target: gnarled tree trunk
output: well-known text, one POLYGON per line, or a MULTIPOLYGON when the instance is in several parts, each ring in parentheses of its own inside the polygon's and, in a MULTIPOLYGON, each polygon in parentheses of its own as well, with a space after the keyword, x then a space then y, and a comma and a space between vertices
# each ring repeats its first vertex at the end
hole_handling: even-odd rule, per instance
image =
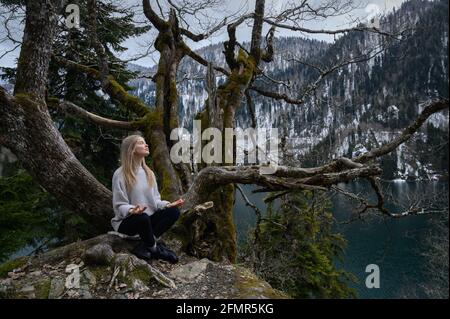
POLYGON ((45 1, 27 1, 26 15, 27 15, 21 51, 18 64, 14 97, 10 95, 0 87, 0 142, 12 151, 27 171, 35 178, 38 183, 62 202, 62 204, 83 216, 87 221, 93 223, 99 232, 107 230, 110 226, 112 195, 110 191, 96 180, 80 163, 66 144, 53 122, 48 111, 45 101, 46 86, 49 62, 52 52, 52 43, 56 26, 56 13, 61 9, 62 1, 49 0, 45 1))

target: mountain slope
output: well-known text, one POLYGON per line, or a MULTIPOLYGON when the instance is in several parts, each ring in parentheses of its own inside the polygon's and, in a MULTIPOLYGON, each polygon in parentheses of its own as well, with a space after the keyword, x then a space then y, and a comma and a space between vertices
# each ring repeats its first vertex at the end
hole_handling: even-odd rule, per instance
MULTIPOLYGON (((401 43, 392 43, 386 51, 366 62, 347 65, 327 77, 321 84, 314 95, 301 105, 292 105, 252 93, 258 127, 276 127, 288 138, 283 154, 290 154, 304 166, 318 165, 338 156, 351 156, 391 140, 418 115, 424 102, 438 96, 448 97, 448 2, 443 0, 438 1, 412 0, 405 3, 380 21, 383 28, 390 31, 397 31, 407 24, 416 27, 401 43)), ((353 33, 342 36, 332 44, 295 37, 275 39, 275 49, 278 54, 273 62, 261 66, 271 78, 288 82, 291 88, 289 92, 302 92, 307 84, 313 82, 319 74, 314 69, 288 59, 287 52, 294 52, 297 58, 325 66, 330 66, 339 61, 356 57, 377 47, 381 40, 377 34, 353 33)), ((424 178, 433 179, 442 175, 447 176, 448 158, 448 112, 433 116, 413 140, 403 145, 396 151, 382 160, 385 178, 400 178, 405 179, 424 178)), ((190 130, 194 116, 203 108, 207 97, 203 79, 206 68, 186 57, 179 67, 179 112, 181 125, 190 130)), ((154 84, 147 79, 138 79, 130 84, 135 87, 134 94, 142 98, 151 105, 154 98, 154 84)), ((200 49, 198 53, 215 64, 224 65, 221 43, 200 49)), ((244 100, 236 116, 236 125, 245 128, 251 126, 244 100)), ((264 78, 257 81, 257 85, 266 89, 283 92, 284 87, 264 78)), ((219 73, 217 80, 219 84, 224 80, 219 73)), ((155 69, 148 69, 148 73, 153 74, 155 69)))

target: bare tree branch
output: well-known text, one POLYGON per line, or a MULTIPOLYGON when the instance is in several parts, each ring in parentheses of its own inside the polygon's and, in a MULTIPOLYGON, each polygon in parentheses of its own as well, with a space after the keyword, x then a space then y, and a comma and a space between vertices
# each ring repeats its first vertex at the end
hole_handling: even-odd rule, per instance
POLYGON ((286 29, 294 31, 298 31, 311 34, 329 34, 334 35, 352 32, 369 32, 379 34, 384 36, 391 37, 398 39, 401 39, 401 33, 397 34, 392 34, 381 30, 375 27, 362 27, 364 26, 349 28, 339 29, 333 30, 321 29, 315 30, 302 27, 283 24, 272 21, 269 19, 265 18, 264 21, 269 24, 277 27, 282 29, 286 29))
POLYGON ((21 44, 21 43, 17 44, 16 46, 9 50, 7 50, 2 54, 0 55, 0 59, 1 59, 5 56, 12 52, 13 52, 22 45, 21 44))
MULTIPOLYGON (((320 83, 328 76, 337 70, 351 64, 355 64, 364 62, 372 59, 376 56, 385 51, 386 47, 380 45, 381 49, 371 50, 366 54, 342 61, 337 64, 327 68, 326 69, 320 66, 315 65, 306 61, 303 61, 296 58, 290 58, 285 60, 292 61, 300 63, 315 69, 319 72, 319 76, 317 78, 313 83, 308 85, 307 87, 302 93, 300 98, 293 98, 284 93, 270 92, 254 86, 250 87, 253 91, 257 92, 262 95, 268 97, 278 100, 283 100, 289 104, 300 105, 305 103, 307 97, 317 90, 320 83), (374 53, 371 51, 375 51, 374 53)), ((289 85, 283 83, 279 83, 287 86, 289 85)))
POLYGON ((149 0, 143 0, 143 7, 144 13, 145 15, 154 26, 160 31, 162 31, 168 29, 169 27, 168 23, 159 17, 154 11, 151 5, 150 4, 149 0))
POLYGON ((47 100, 47 105, 52 108, 56 109, 65 113, 85 119, 95 124, 100 125, 104 127, 129 130, 135 130, 139 128, 136 122, 130 123, 131 122, 119 121, 110 119, 102 117, 87 111, 82 108, 71 102, 53 98, 47 100))
POLYGON ((273 25, 268 32, 266 36, 266 48, 263 52, 261 58, 264 62, 268 63, 273 61, 274 52, 273 41, 274 36, 275 32, 275 28, 273 25))
MULTIPOLYGON (((186 54, 194 60, 202 65, 207 67, 210 62, 209 62, 202 57, 198 54, 192 50, 186 45, 184 47, 186 54)), ((229 76, 231 74, 227 70, 219 66, 215 65, 211 63, 213 65, 213 69, 222 73, 225 75, 229 76)))
POLYGON ((227 21, 227 17, 225 17, 222 21, 210 30, 204 33, 200 34, 195 34, 188 30, 183 28, 180 29, 181 34, 185 35, 186 36, 190 39, 196 42, 206 39, 226 25, 227 21))
POLYGON ((251 126, 254 128, 256 128, 257 124, 257 122, 251 96, 249 91, 247 90, 246 89, 245 93, 247 108, 249 112, 250 117, 252 122, 251 126))
POLYGON ((438 112, 449 108, 449 101, 447 97, 443 99, 435 99, 428 102, 426 106, 417 118, 414 123, 409 126, 395 139, 389 143, 377 148, 372 149, 372 150, 352 159, 354 162, 361 163, 366 163, 371 160, 392 152, 395 149, 401 144, 407 141, 421 126, 431 115, 438 112))
POLYGON ((252 86, 249 89, 254 91, 264 96, 272 98, 278 100, 283 100, 288 103, 291 104, 299 105, 304 103, 305 101, 306 100, 300 99, 300 100, 289 97, 287 94, 283 93, 278 93, 274 92, 266 91, 258 87, 252 86))
MULTIPOLYGON (((214 185, 225 185, 229 183, 254 184, 264 187, 253 192, 284 191, 296 189, 315 190, 320 190, 324 191, 339 183, 348 182, 357 178, 372 178, 381 175, 382 171, 378 166, 368 166, 362 165, 370 160, 386 154, 392 151, 402 143, 406 142, 420 127, 429 116, 444 109, 448 108, 448 99, 444 99, 432 101, 423 111, 415 122, 411 125, 398 137, 391 142, 385 145, 365 153, 360 156, 353 159, 341 158, 319 167, 307 168, 303 168, 284 166, 278 166, 276 172, 271 175, 264 175, 260 174, 259 170, 262 166, 257 165, 247 166, 228 166, 218 167, 212 166, 202 169, 198 174, 189 190, 185 195, 188 203, 194 197, 202 197, 198 192, 203 192, 214 185)), ((370 205, 363 201, 367 207, 363 212, 371 208, 381 208, 383 203, 375 205, 370 205)), ((191 208, 188 204, 185 209, 191 208)))
MULTIPOLYGON (((143 103, 139 98, 134 96, 130 94, 110 75, 105 79, 107 80, 103 84, 103 89, 112 97, 120 101, 124 106, 128 108, 139 116, 143 117, 147 115, 151 112, 148 106, 143 103)), ((63 66, 71 68, 88 75, 94 79, 101 80, 101 72, 97 70, 92 68, 64 58, 59 56, 53 56, 56 62, 63 66)))
MULTIPOLYGON (((257 220, 260 221, 261 221, 262 217, 262 214, 258 207, 250 201, 242 189, 242 188, 239 184, 235 184, 236 187, 239 191, 241 195, 246 203, 246 206, 248 206, 252 208, 257 216, 257 220)), ((256 223, 259 224, 259 222, 256 223)))
POLYGON ((240 17, 238 20, 228 25, 227 28, 229 39, 229 40, 224 42, 224 46, 225 50, 224 52, 226 61, 231 70, 238 66, 238 64, 235 59, 235 48, 237 44, 236 35, 236 28, 241 24, 246 21, 246 20, 254 17, 254 13, 250 13, 240 17))
MULTIPOLYGON (((261 77, 265 78, 274 83, 278 85, 281 85, 289 89, 291 88, 291 85, 283 81, 279 80, 277 80, 268 75, 262 70, 260 69, 258 73, 257 79, 258 77, 262 78, 261 77)), ((264 81, 263 82, 267 84, 269 82, 264 81)), ((265 92, 267 91, 263 91, 265 90, 260 89, 261 91, 265 92)))
POLYGON ((419 215, 445 212, 448 208, 442 208, 442 201, 445 201, 445 196, 448 194, 439 194, 435 196, 437 194, 426 194, 420 193, 420 195, 413 198, 409 195, 402 199, 407 203, 400 203, 393 198, 389 198, 389 203, 404 207, 399 212, 395 213, 392 212, 384 206, 386 201, 379 178, 377 177, 368 177, 367 179, 375 193, 377 200, 376 204, 370 204, 368 199, 361 195, 346 191, 336 186, 332 186, 331 190, 343 195, 354 201, 359 203, 359 205, 353 213, 350 219, 339 223, 342 224, 348 224, 358 220, 362 220, 364 215, 374 210, 381 212, 384 215, 391 218, 399 218, 414 215, 419 215), (436 198, 437 196, 442 198, 436 198))

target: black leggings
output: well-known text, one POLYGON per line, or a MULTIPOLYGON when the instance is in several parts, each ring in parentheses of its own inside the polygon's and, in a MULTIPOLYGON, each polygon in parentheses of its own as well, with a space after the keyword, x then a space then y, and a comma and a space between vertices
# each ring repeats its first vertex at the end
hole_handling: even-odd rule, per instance
POLYGON ((180 210, 176 207, 171 207, 156 211, 151 217, 144 213, 136 215, 132 215, 124 219, 121 223, 118 230, 119 232, 132 236, 138 234, 148 247, 153 247, 155 243, 154 237, 160 237, 164 233, 176 222, 180 215, 180 210))

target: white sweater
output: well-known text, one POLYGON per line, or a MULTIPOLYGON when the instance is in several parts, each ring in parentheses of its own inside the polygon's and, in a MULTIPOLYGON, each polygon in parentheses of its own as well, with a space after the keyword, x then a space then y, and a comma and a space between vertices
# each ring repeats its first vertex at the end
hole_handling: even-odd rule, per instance
POLYGON ((113 209, 116 216, 111 220, 111 224, 114 230, 117 231, 123 219, 129 216, 129 209, 139 204, 142 208, 144 206, 148 207, 143 212, 150 216, 157 210, 162 209, 170 202, 161 199, 156 179, 152 188, 149 187, 147 181, 145 171, 142 167, 139 167, 136 173, 136 181, 130 193, 127 193, 124 178, 122 171, 122 167, 119 167, 114 173, 112 180, 113 204, 113 209))

